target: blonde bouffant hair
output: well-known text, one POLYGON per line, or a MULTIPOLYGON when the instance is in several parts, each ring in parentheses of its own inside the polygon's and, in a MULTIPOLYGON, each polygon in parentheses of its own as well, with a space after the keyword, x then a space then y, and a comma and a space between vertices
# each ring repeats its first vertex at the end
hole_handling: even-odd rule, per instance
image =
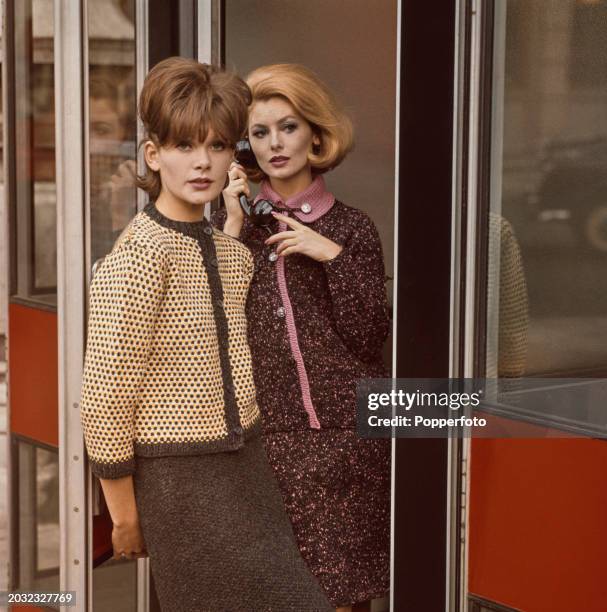
MULTIPOLYGON (((322 174, 338 166, 353 148, 353 128, 351 120, 327 87, 314 72, 301 65, 284 63, 263 66, 250 73, 246 80, 252 94, 251 107, 258 101, 264 101, 274 97, 283 98, 309 123, 313 132, 320 138, 320 145, 313 147, 308 156, 313 175, 322 174)), ((257 183, 267 177, 261 169, 247 170, 248 177, 257 183)))

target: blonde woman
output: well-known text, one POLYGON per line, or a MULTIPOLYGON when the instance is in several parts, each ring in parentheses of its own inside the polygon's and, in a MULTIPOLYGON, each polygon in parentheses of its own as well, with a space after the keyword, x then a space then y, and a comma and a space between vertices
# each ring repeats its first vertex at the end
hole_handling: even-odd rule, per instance
POLYGON ((376 228, 366 213, 342 203, 327 188, 322 175, 340 164, 352 146, 352 125, 326 86, 308 69, 291 63, 259 67, 246 80, 252 91, 247 133, 258 166, 245 168, 234 163, 229 172, 231 181, 224 193, 226 208, 216 213, 215 222, 229 234, 240 239, 254 253, 255 270, 247 302, 248 336, 253 358, 253 369, 262 417, 266 451, 278 482, 302 555, 337 610, 368 610, 370 599, 384 595, 389 587, 389 440, 363 440, 356 436, 355 389, 357 379, 387 376, 380 352, 389 328, 382 249, 376 228), (258 199, 270 199, 279 210, 268 229, 254 225, 243 213, 237 197, 250 191, 246 180, 262 181, 258 199))

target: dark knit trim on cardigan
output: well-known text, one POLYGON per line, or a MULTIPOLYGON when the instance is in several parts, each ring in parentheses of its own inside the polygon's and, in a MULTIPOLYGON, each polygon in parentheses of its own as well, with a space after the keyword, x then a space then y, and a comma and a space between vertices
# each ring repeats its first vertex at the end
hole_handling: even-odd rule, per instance
MULTIPOLYGON (((245 442, 260 435, 262 430, 261 425, 261 419, 258 418, 249 428, 240 433, 230 431, 227 436, 217 440, 208 441, 190 442, 147 443, 135 442, 134 447, 135 456, 148 457, 158 457, 180 455, 201 455, 238 450, 243 447, 245 442)), ((89 464, 94 475, 103 479, 115 479, 135 474, 136 459, 132 458, 126 461, 115 463, 105 463, 95 461, 89 458, 89 464)))
POLYGON ((196 239, 200 248, 204 267, 207 275, 211 296, 219 346, 219 353, 222 375, 226 425, 229 433, 237 437, 242 436, 243 430, 240 421, 235 388, 232 375, 229 353, 229 330, 227 317, 225 313, 223 299, 223 291, 213 235, 213 229, 206 217, 197 222, 185 222, 169 219, 158 210, 152 201, 145 207, 144 212, 159 224, 196 239))
POLYGON ((89 464, 94 475, 103 479, 116 479, 135 474, 135 459, 133 458, 125 461, 114 463, 104 463, 95 461, 89 458, 89 464))
POLYGON ((183 234, 192 238, 197 239, 201 236, 212 237, 212 227, 209 221, 205 218, 199 221, 193 222, 179 221, 171 219, 163 215, 156 207, 154 202, 149 202, 144 209, 144 212, 153 220, 163 226, 183 234))
POLYGON ((189 442, 144 443, 138 442, 134 442, 134 451, 136 456, 147 457, 155 457, 180 455, 195 455, 212 454, 227 451, 237 450, 243 446, 245 442, 261 434, 261 420, 257 419, 250 427, 241 433, 237 433, 232 430, 224 437, 220 439, 207 441, 189 442))

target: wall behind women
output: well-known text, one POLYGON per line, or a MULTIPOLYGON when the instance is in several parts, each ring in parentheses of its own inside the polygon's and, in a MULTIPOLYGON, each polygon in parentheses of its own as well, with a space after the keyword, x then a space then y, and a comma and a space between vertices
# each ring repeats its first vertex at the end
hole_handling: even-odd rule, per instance
MULTIPOLYGON (((355 149, 340 167, 326 176, 328 186, 340 200, 367 212, 377 225, 383 244, 387 274, 392 277, 393 257, 395 155, 397 0, 374 2, 363 0, 252 0, 242 1, 228 0, 226 4, 226 67, 234 69, 243 76, 258 66, 271 63, 294 62, 303 64, 313 70, 325 81, 352 116, 355 127, 355 149)), ((388 283, 388 293, 391 301, 392 284, 388 283)))

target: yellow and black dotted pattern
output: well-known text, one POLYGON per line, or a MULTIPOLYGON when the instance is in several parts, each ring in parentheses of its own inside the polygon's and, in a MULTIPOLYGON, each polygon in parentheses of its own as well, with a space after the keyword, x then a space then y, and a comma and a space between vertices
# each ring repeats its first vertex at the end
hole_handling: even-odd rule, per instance
POLYGON ((155 456, 219 452, 238 448, 259 429, 259 411, 256 401, 246 327, 245 304, 253 269, 252 256, 245 246, 210 226, 206 221, 194 223, 175 222, 162 216, 152 204, 138 214, 99 267, 91 284, 88 335, 81 401, 81 413, 86 445, 93 472, 103 478, 114 478, 134 473, 134 455, 155 456))

